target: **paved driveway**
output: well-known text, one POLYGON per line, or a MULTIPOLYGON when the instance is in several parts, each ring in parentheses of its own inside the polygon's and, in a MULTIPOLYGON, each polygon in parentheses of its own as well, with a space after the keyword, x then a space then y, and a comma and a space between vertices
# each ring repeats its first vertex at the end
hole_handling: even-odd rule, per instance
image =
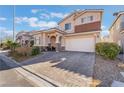
POLYGON ((94 68, 95 60, 95 55, 94 53, 90 53, 74 52, 47 52, 41 55, 26 61, 21 62, 22 65, 24 65, 24 67, 35 73, 40 75, 44 75, 51 79, 56 81, 60 83, 63 86, 90 86, 90 85, 92 81, 93 72, 94 68))

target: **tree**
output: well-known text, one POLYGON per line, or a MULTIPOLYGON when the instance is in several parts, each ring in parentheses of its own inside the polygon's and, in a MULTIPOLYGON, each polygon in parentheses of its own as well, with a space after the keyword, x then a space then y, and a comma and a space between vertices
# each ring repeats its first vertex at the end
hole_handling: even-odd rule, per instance
POLYGON ((2 48, 3 47, 3 43, 0 43, 0 47, 2 48))
POLYGON ((18 43, 14 42, 12 42, 11 47, 12 48, 12 52, 15 52, 15 48, 19 46, 18 43))
POLYGON ((8 48, 11 49, 12 52, 14 52, 16 47, 20 46, 19 45, 19 44, 10 40, 7 40, 6 43, 5 43, 8 48))
POLYGON ((9 49, 13 48, 11 46, 13 42, 11 40, 7 40, 5 43, 5 44, 9 49))

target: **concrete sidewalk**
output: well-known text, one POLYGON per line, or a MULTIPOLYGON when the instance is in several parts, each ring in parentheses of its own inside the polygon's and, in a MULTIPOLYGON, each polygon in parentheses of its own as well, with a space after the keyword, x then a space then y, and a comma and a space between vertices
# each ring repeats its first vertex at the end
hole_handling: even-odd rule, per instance
POLYGON ((14 69, 10 69, 8 70, 0 71, 0 87, 33 87, 33 84, 32 84, 25 79, 25 77, 24 77, 15 70, 14 69))
POLYGON ((33 73, 22 67, 20 64, 13 60, 9 58, 4 55, 1 55, 0 53, 0 60, 1 60, 7 64, 7 66, 11 67, 9 69, 8 67, 8 72, 9 76, 11 73, 9 72, 14 71, 15 71, 21 76, 25 78, 25 80, 26 80, 31 84, 36 87, 57 87, 57 85, 52 83, 48 81, 43 78, 42 78, 37 75, 36 75, 33 73))
POLYGON ((24 77, 18 73, 15 69, 10 69, 12 68, 8 66, 4 61, 0 59, 0 87, 33 87, 33 85, 26 80, 25 77, 24 77))

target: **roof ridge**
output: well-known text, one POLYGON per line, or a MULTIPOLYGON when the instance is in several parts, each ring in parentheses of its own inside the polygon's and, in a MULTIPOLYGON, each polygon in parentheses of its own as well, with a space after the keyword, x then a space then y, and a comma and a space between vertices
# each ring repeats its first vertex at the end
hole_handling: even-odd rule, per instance
POLYGON ((80 11, 80 12, 91 11, 99 11, 99 10, 103 11, 105 9, 81 9, 83 10, 75 10, 66 17, 64 18, 59 22, 57 23, 59 24, 69 17, 76 13, 78 13, 80 11))

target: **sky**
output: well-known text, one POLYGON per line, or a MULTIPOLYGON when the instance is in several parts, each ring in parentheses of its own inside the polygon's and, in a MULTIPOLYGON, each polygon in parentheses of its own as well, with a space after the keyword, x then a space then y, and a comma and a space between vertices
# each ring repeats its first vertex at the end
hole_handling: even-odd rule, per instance
POLYGON ((10 36, 12 36, 13 26, 13 16, 15 16, 14 21, 15 19, 15 33, 18 33, 20 31, 28 31, 41 30, 51 28, 57 26, 57 23, 65 17, 71 13, 77 10, 92 9, 104 9, 103 17, 102 22, 102 36, 105 36, 109 34, 109 32, 108 30, 115 18, 115 16, 113 16, 113 13, 120 11, 124 11, 124 6, 114 5, 80 5, 57 5, 59 6, 53 5, 25 5, 15 6, 15 15, 13 9, 14 6, 5 6, 1 5, 0 8, 0 38, 4 38, 10 36))

